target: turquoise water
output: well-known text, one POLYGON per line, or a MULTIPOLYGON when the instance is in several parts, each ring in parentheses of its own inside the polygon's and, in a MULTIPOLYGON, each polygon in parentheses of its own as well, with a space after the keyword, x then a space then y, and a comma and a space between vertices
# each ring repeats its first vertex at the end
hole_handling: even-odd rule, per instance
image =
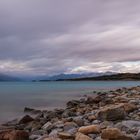
POLYGON ((22 114, 25 106, 30 107, 44 109, 50 109, 60 107, 64 107, 66 102, 69 100, 77 98, 81 96, 81 95, 88 94, 92 93, 93 90, 110 89, 122 87, 128 87, 140 85, 140 81, 82 81, 78 81, 76 82, 0 82, 0 122, 10 120, 22 114))

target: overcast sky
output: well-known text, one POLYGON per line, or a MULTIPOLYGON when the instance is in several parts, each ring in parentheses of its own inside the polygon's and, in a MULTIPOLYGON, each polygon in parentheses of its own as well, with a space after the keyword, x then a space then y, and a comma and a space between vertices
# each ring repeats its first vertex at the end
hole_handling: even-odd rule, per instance
POLYGON ((0 72, 16 74, 49 74, 68 73, 91 72, 103 72, 107 71, 124 72, 140 72, 140 0, 67 0, 0 0, 0 72))

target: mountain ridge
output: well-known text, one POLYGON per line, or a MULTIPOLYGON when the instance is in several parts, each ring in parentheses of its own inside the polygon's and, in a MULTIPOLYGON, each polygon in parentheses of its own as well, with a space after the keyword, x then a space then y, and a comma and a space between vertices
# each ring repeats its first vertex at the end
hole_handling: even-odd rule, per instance
POLYGON ((20 81, 20 78, 19 78, 5 74, 0 73, 0 81, 4 82, 5 80, 5 82, 8 81, 20 81))
MULTIPOLYGON (((127 81, 131 80, 129 81, 133 80, 138 81, 140 80, 140 73, 117 73, 119 74, 107 75, 100 76, 94 77, 87 77, 81 78, 71 79, 67 79, 67 81, 112 81, 110 80, 114 81, 121 80, 127 81)), ((59 79, 58 81, 63 81, 63 79, 59 79)))
POLYGON ((115 73, 111 72, 104 72, 106 73, 97 72, 93 73, 95 72, 91 73, 87 73, 75 74, 60 74, 52 76, 47 77, 39 80, 40 81, 50 81, 65 80, 74 79, 81 78, 90 77, 94 77, 106 75, 111 75, 115 73))

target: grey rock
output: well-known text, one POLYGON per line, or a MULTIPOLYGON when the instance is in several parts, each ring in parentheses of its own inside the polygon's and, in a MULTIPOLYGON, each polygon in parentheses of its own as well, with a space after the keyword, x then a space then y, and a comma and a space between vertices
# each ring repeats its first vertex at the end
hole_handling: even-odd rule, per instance
POLYGON ((82 116, 77 116, 79 117, 73 117, 73 121, 79 126, 83 126, 84 125, 84 121, 82 116))
POLYGON ((63 121, 59 121, 53 124, 53 126, 57 128, 63 128, 64 126, 64 125, 63 121))
POLYGON ((35 140, 41 138, 41 135, 30 135, 29 138, 31 140, 35 140))
POLYGON ((48 135, 44 135, 39 138, 35 140, 45 140, 43 139, 48 138, 48 135))
POLYGON ((64 125, 64 131, 69 131, 71 129, 79 127, 78 126, 76 123, 72 122, 66 122, 64 125))
POLYGON ((72 135, 75 135, 77 133, 78 129, 79 128, 71 128, 73 129, 68 129, 70 130, 66 131, 72 135))
POLYGON ((49 137, 57 137, 57 136, 59 132, 63 132, 63 129, 57 128, 58 129, 54 129, 50 132, 49 137))
POLYGON ((130 120, 126 121, 123 121, 119 123, 118 123, 114 126, 122 130, 132 133, 133 131, 133 133, 137 132, 140 128, 140 121, 137 121, 130 120))
POLYGON ((53 128, 53 124, 50 122, 48 122, 42 126, 42 129, 48 131, 52 129, 53 128))

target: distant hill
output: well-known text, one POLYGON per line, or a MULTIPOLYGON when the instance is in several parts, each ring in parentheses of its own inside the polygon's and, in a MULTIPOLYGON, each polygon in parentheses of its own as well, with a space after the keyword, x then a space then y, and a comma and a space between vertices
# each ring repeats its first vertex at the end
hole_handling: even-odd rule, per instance
MULTIPOLYGON (((131 80, 140 80, 140 73, 118 73, 120 74, 106 75, 94 77, 87 77, 81 78, 69 79, 66 80, 70 81, 86 81, 86 80, 90 81, 94 81, 107 80, 105 81, 109 80, 107 81, 112 80, 122 80, 126 81, 131 80)), ((63 81, 63 79, 59 79, 59 81, 63 81)))
POLYGON ((89 73, 75 74, 60 74, 52 76, 45 77, 44 75, 44 77, 40 77, 40 80, 38 81, 52 81, 63 80, 76 79, 80 78, 84 78, 87 77, 85 78, 94 77, 106 75, 110 75, 115 74, 111 72, 107 72, 105 73, 89 73))
POLYGON ((15 77, 4 74, 1 74, 0 72, 0 81, 20 81, 20 79, 15 77))

